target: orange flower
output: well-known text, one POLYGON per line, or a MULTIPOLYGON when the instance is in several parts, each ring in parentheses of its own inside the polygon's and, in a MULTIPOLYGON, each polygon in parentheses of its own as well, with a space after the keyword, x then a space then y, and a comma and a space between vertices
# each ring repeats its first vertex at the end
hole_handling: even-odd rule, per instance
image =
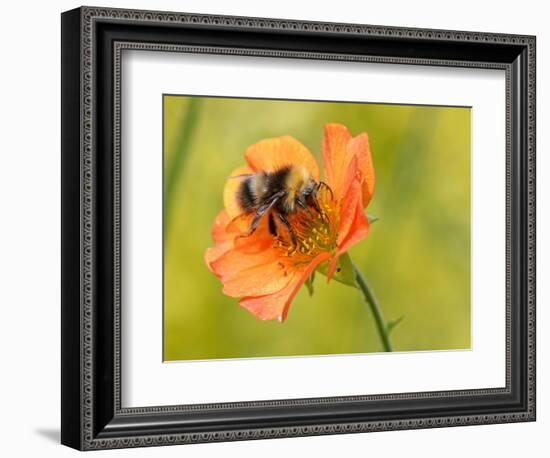
POLYGON ((222 281, 224 294, 238 298, 241 305, 260 319, 285 319, 291 302, 301 286, 322 263, 327 263, 327 279, 331 279, 337 266, 338 257, 368 234, 369 224, 364 209, 371 199, 374 189, 375 178, 367 133, 352 138, 345 125, 327 124, 324 130, 322 154, 326 185, 320 184, 320 173, 315 159, 306 147, 290 136, 264 140, 249 147, 245 154, 247 165, 235 170, 225 185, 224 194, 224 208, 215 219, 212 234, 215 246, 207 250, 205 257, 208 268, 222 281), (285 215, 288 223, 287 228, 281 225, 280 220, 268 215, 276 211, 274 205, 258 218, 256 230, 252 231, 251 224, 256 212, 243 210, 237 194, 243 178, 277 171, 287 167, 295 167, 317 183, 316 204, 301 208, 297 205, 285 215), (277 227, 273 230, 274 221, 278 221, 277 227))

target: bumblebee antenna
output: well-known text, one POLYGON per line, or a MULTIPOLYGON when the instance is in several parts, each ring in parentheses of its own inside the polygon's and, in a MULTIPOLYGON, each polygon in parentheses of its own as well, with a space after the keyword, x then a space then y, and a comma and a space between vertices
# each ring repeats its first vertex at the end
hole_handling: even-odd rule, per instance
POLYGON ((249 173, 247 174, 243 174, 231 176, 230 175, 229 179, 237 179, 246 178, 254 175, 253 173, 249 173))

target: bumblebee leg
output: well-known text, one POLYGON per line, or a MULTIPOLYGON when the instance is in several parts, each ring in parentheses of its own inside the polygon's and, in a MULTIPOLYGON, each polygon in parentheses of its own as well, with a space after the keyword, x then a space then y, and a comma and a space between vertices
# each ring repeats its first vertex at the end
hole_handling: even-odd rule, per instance
POLYGON ((324 182, 322 181, 320 181, 318 186, 317 187, 316 194, 318 193, 321 188, 325 188, 330 194, 331 200, 334 200, 334 195, 332 190, 330 186, 324 182))
POLYGON ((275 204, 281 196, 275 195, 271 200, 258 208, 252 219, 249 230, 247 233, 239 235, 238 238, 251 236, 256 230, 259 223, 261 219, 275 204))
POLYGON ((311 204, 317 212, 321 215, 323 215, 323 212, 319 204, 317 197, 317 192, 314 192, 310 197, 310 202, 311 204))
POLYGON ((297 242, 296 235, 294 231, 294 230, 287 219, 283 214, 279 213, 278 214, 279 219, 288 231, 293 245, 293 250, 297 248, 297 242))
POLYGON ((312 193, 309 197, 309 202, 314 208, 318 213, 323 220, 324 222, 326 219, 326 215, 322 209, 319 203, 318 198, 319 187, 317 187, 312 193))
POLYGON ((259 207, 254 216, 251 222, 249 232, 247 235, 252 235, 255 231, 262 217, 268 212, 278 199, 275 199, 274 201, 259 207))
POLYGON ((312 212, 311 211, 307 206, 305 203, 298 199, 296 202, 297 206, 298 206, 304 210, 311 216, 312 216, 312 212))
POLYGON ((269 213, 268 218, 268 226, 270 234, 275 237, 277 236, 277 227, 275 221, 273 217, 273 213, 269 213))

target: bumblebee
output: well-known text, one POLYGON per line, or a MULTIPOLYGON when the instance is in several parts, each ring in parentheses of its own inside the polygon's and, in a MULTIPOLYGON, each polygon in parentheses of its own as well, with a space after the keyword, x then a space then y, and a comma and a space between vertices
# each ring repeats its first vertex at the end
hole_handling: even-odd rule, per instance
POLYGON ((277 236, 277 220, 286 228, 294 246, 296 243, 296 234, 288 220, 288 216, 300 210, 312 213, 311 208, 324 218, 324 214, 318 202, 318 193, 323 186, 330 190, 327 185, 312 178, 305 167, 301 165, 292 165, 283 167, 270 173, 264 171, 252 174, 241 175, 242 181, 239 186, 236 193, 237 202, 244 213, 253 214, 249 231, 245 236, 251 235, 256 229, 262 218, 267 215, 269 231, 272 235, 277 236))

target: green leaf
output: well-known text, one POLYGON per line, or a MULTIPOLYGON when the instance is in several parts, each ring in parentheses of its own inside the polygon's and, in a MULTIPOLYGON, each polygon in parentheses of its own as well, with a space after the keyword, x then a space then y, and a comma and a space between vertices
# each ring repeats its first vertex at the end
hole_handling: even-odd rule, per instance
POLYGON ((395 327, 404 319, 404 316, 402 316, 395 320, 393 320, 388 322, 386 326, 387 332, 388 334, 392 332, 395 327))
POLYGON ((314 292, 314 285, 313 285, 315 277, 315 271, 313 271, 313 273, 309 276, 305 282, 308 292, 310 296, 313 296, 314 292))
MULTIPOLYGON (((350 257, 346 252, 339 257, 336 269, 334 274, 332 278, 336 281, 357 288, 355 281, 355 276, 352 262, 350 257)), ((318 267, 317 271, 326 276, 328 271, 328 263, 324 263, 318 267)))
POLYGON ((371 224, 379 220, 381 218, 371 215, 367 214, 368 222, 370 224, 371 224))

